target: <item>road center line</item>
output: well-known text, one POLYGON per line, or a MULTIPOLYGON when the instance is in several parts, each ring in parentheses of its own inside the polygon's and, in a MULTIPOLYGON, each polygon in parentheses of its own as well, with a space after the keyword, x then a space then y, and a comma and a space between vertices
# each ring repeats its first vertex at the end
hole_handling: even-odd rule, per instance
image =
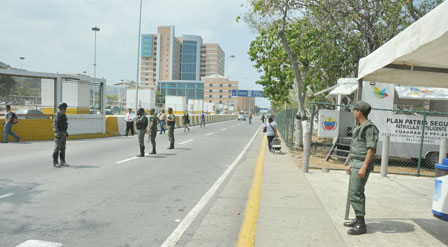
POLYGON ((195 219, 199 215, 202 210, 208 203, 222 184, 240 161, 249 148, 259 132, 261 128, 258 128, 256 132, 242 151, 229 167, 226 170, 221 176, 187 215, 183 220, 165 241, 161 246, 164 247, 170 247, 175 246, 177 242, 195 219))
POLYGON ((62 246, 62 243, 52 242, 37 240, 28 240, 24 242, 14 247, 17 247, 52 247, 58 247, 62 246))
POLYGON ((228 128, 224 128, 222 129, 220 130, 223 131, 224 131, 228 128))
POLYGON ((206 134, 206 136, 212 135, 214 132, 209 132, 211 133, 206 134))
POLYGON ((180 145, 188 143, 194 141, 194 139, 192 139, 179 143, 180 145))
POLYGON ((130 158, 116 162, 116 164, 119 164, 124 163, 128 161, 135 160, 133 159, 138 159, 138 157, 133 157, 131 158, 130 158))
POLYGON ((9 194, 0 195, 0 199, 6 198, 15 194, 16 193, 7 193, 9 194))

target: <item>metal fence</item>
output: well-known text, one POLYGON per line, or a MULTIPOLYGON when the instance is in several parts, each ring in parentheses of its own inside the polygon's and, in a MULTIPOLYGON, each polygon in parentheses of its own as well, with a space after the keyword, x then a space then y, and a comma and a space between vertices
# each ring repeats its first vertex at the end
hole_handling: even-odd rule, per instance
POLYGON ((277 113, 277 114, 274 119, 278 126, 278 129, 282 138, 287 146, 290 148, 292 148, 294 144, 294 123, 296 111, 295 109, 288 109, 277 113))

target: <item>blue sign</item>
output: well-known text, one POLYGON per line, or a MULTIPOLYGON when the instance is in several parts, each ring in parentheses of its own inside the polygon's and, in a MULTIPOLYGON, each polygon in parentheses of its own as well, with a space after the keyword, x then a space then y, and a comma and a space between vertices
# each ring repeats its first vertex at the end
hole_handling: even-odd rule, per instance
POLYGON ((247 90, 232 90, 232 96, 247 97, 249 96, 249 91, 247 90))
POLYGON ((264 97, 263 92, 264 91, 258 90, 251 90, 250 96, 253 97, 264 97))

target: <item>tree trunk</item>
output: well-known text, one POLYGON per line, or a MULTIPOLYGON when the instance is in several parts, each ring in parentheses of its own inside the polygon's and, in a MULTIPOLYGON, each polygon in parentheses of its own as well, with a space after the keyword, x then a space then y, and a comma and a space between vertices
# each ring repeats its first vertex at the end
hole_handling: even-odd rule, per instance
POLYGON ((296 138, 295 145, 297 147, 303 146, 303 129, 302 127, 303 121, 306 121, 306 118, 304 106, 304 101, 302 95, 302 79, 301 74, 299 70, 297 61, 294 57, 284 32, 282 29, 278 33, 279 37, 281 38, 282 44, 288 56, 290 62, 293 68, 295 76, 295 84, 296 94, 298 105, 298 110, 297 112, 299 119, 295 119, 295 129, 296 133, 295 138, 296 138))

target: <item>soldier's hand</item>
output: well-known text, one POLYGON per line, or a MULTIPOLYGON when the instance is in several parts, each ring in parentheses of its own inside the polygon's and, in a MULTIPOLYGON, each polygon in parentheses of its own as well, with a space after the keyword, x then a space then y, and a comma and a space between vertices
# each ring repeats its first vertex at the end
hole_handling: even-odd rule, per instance
POLYGON ((358 177, 362 179, 365 178, 366 173, 366 169, 365 168, 361 168, 358 173, 358 177))
POLYGON ((349 175, 350 173, 350 166, 349 164, 346 168, 346 174, 349 175))

